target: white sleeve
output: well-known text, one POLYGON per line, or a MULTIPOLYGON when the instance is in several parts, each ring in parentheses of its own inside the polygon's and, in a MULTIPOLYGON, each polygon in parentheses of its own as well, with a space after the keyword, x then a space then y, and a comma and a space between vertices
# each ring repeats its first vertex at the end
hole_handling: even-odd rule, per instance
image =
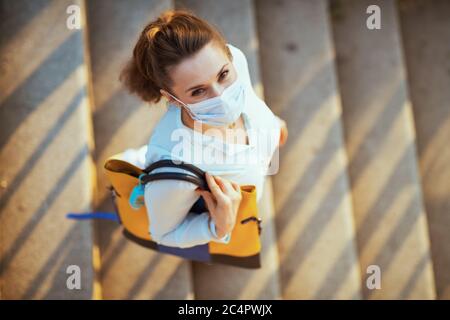
MULTIPOLYGON (((145 193, 144 198, 150 222, 150 234, 153 240, 158 243, 167 246, 184 248, 207 243, 211 241, 226 243, 230 242, 230 233, 222 238, 217 238, 214 222, 210 221, 208 212, 204 212, 200 214, 188 211, 199 197, 194 191, 197 186, 189 182, 174 180, 159 180, 147 183, 145 187, 145 193)), ((165 168, 154 170, 164 171, 165 168)))

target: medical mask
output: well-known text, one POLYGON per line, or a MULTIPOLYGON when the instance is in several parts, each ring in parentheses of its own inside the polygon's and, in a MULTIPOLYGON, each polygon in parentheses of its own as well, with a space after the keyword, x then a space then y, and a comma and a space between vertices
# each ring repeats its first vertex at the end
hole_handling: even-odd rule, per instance
POLYGON ((221 95, 219 96, 204 100, 200 102, 191 104, 186 104, 181 101, 169 93, 172 97, 183 105, 187 110, 187 111, 194 120, 200 121, 208 125, 217 126, 223 126, 235 122, 241 114, 245 105, 245 89, 244 85, 238 77, 231 85, 225 88, 221 95))

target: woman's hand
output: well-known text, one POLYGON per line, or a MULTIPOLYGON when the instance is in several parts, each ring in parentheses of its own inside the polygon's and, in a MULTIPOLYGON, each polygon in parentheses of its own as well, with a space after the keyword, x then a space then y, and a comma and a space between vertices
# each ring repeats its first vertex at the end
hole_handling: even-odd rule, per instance
POLYGON ((288 131, 286 122, 280 118, 278 118, 280 122, 281 126, 280 138, 279 145, 282 146, 286 143, 288 136, 288 131))
POLYGON ((240 186, 236 183, 218 176, 213 176, 206 172, 206 179, 211 192, 204 190, 197 189, 196 192, 204 198, 208 209, 216 227, 216 233, 219 239, 223 237, 230 232, 231 232, 234 227, 239 206, 242 198, 241 193, 240 186))

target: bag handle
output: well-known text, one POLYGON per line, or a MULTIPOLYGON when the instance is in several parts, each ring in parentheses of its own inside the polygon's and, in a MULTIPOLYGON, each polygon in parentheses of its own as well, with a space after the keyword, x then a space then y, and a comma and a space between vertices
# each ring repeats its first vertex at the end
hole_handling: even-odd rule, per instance
POLYGON ((170 159, 164 159, 155 162, 151 164, 145 169, 143 171, 148 174, 155 169, 163 167, 174 167, 184 169, 191 172, 192 173, 197 176, 201 179, 205 180, 205 171, 204 171, 197 167, 191 164, 186 162, 180 161, 177 163, 170 159))
POLYGON ((181 161, 177 163, 170 159, 163 159, 150 164, 147 168, 143 170, 146 174, 140 180, 143 185, 151 181, 160 180, 180 180, 187 181, 193 183, 202 189, 209 191, 208 185, 206 181, 205 172, 199 168, 191 164, 181 161), (163 167, 171 167, 183 169, 193 174, 177 172, 170 172, 150 173, 154 170, 163 167))
POLYGON ((141 177, 140 181, 141 181, 142 186, 151 181, 160 180, 179 180, 191 182, 201 188, 201 189, 209 191, 210 190, 205 179, 197 177, 198 176, 185 173, 175 172, 162 172, 160 173, 151 173, 141 177))

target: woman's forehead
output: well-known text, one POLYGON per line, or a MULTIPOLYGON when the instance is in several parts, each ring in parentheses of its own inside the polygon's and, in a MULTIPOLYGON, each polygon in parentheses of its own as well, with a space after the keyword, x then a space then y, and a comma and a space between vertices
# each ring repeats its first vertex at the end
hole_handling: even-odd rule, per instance
POLYGON ((217 75, 225 64, 231 65, 230 61, 223 49, 211 42, 200 50, 195 55, 184 60, 170 71, 170 75, 173 82, 173 89, 181 93, 185 93, 185 90, 197 85, 208 84, 217 81, 217 75))

